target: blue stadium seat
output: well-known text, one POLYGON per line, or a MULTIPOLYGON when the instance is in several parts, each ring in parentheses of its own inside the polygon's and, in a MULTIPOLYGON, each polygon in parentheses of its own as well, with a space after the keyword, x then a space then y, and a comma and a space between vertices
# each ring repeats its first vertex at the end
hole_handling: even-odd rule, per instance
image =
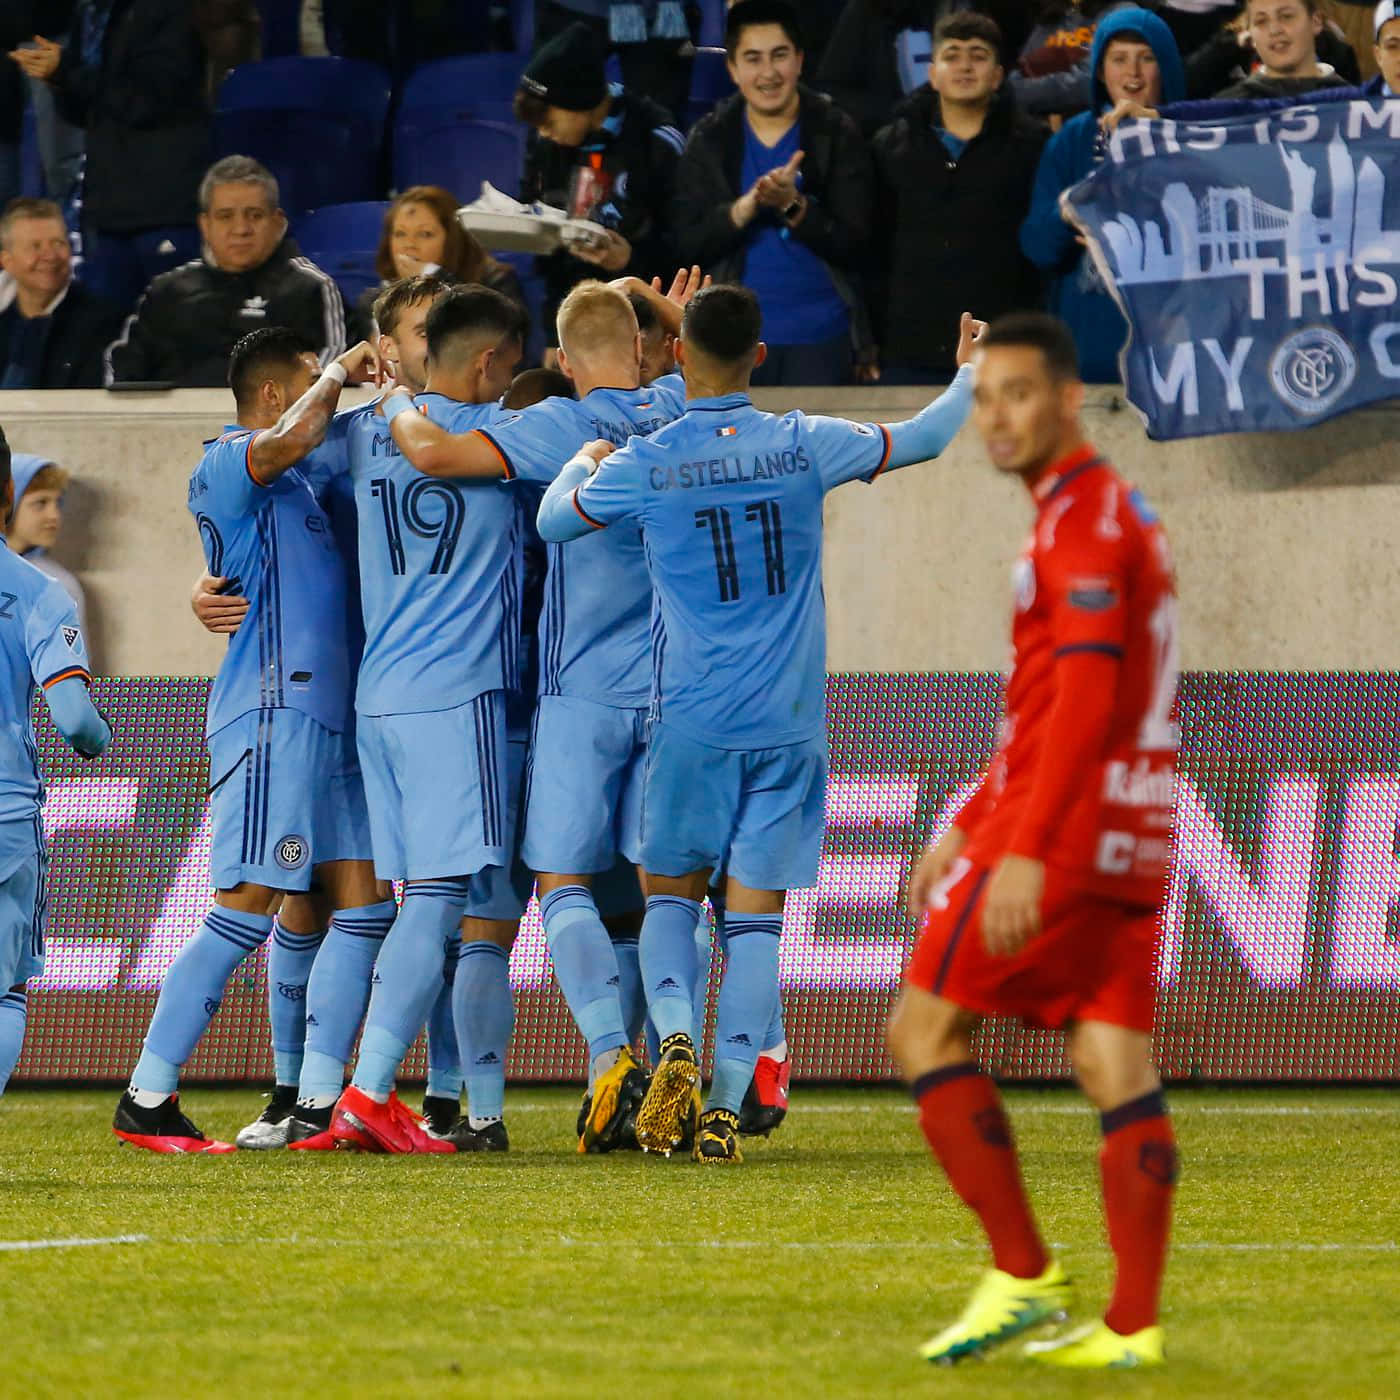
POLYGON ((724 44, 727 7, 724 0, 700 0, 700 20, 698 46, 722 48, 724 44))
POLYGON ((527 56, 533 51, 535 30, 535 14, 536 0, 510 0, 509 8, 516 52, 522 56, 527 56))
POLYGON ((215 138, 218 155, 245 154, 261 160, 279 179, 283 207, 292 215, 327 205, 372 199, 382 193, 382 162, 390 89, 389 77, 376 65, 340 58, 280 57, 240 66, 229 75, 216 96, 215 138))
POLYGON ((513 120, 512 103, 527 57, 517 53, 489 53, 457 56, 422 65, 412 73, 403 86, 400 101, 400 117, 412 111, 449 108, 463 116, 506 122, 513 120))
POLYGON ((689 98, 684 116, 686 130, 715 107, 717 103, 734 92, 736 88, 728 72, 726 51, 722 48, 698 47, 696 51, 692 72, 689 98))
POLYGON ((379 279, 374 264, 385 213, 390 207, 389 201, 366 201, 324 207, 303 215, 293 224, 293 234, 303 253, 334 278, 352 308, 366 289, 378 285, 379 279))
POLYGON ((530 333, 525 349, 524 365, 537 365, 544 351, 544 331, 542 315, 545 292, 544 280, 535 272, 535 260, 533 254, 517 252, 497 251, 492 254, 498 261, 508 264, 515 270, 520 279, 531 322, 530 333))

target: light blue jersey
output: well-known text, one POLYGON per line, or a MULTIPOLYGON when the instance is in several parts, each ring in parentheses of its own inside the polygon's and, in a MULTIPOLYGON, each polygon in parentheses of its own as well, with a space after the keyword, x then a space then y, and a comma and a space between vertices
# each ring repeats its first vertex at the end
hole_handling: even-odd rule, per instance
MULTIPOLYGON (((70 678, 90 682, 86 649, 73 601, 61 587, 0 543, 0 735, 0 823, 37 823, 44 792, 31 723, 31 705, 37 687, 46 690, 70 678)), ((0 849, 0 867, 13 866, 10 852, 0 849)), ((1 879, 9 870, 0 868, 1 879)))
POLYGON ((745 393, 691 401, 681 418, 647 438, 634 438, 573 492, 579 516, 595 526, 639 523, 658 607, 653 630, 653 717, 711 747, 734 750, 763 749, 800 743, 824 733, 825 616, 821 577, 823 497, 846 480, 874 480, 889 462, 890 436, 882 426, 791 412, 780 417, 755 409, 745 393))
MULTIPOLYGON (((509 483, 446 481, 419 473, 399 451, 381 415, 349 415, 347 445, 358 513, 361 592, 366 638, 355 705, 360 715, 390 715, 454 709, 487 692, 517 688, 520 676, 521 520, 514 489, 509 483)), ((497 404, 464 404, 430 392, 416 401, 432 421, 453 434, 488 426, 507 416, 497 404)))
MULTIPOLYGON (((566 546, 550 545, 540 636, 540 695, 565 696, 623 708, 646 707, 651 693, 650 633, 652 592, 639 530, 621 527, 566 546)), ((678 376, 670 376, 640 389, 597 388, 579 401, 552 397, 480 430, 499 452, 510 477, 531 481, 551 482, 567 460, 588 441, 601 438, 620 444, 656 431, 684 412, 684 387, 678 376)))
POLYGON ((210 574, 229 577, 231 589, 249 598, 249 612, 232 637, 209 696, 207 731, 211 735, 246 713, 261 709, 291 708, 307 715, 331 731, 343 732, 348 710, 349 670, 347 662, 344 566, 327 516, 301 471, 292 467, 266 486, 253 477, 249 458, 254 431, 233 426, 206 447, 204 457, 190 479, 188 505, 199 529, 210 574))

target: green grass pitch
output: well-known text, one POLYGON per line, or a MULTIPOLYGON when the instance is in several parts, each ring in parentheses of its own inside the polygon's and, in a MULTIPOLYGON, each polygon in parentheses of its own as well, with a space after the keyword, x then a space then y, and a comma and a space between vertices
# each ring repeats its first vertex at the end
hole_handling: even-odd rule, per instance
MULTIPOLYGON (((0 1103, 0 1310, 7 1346, 0 1377, 1 1395, 480 1396, 975 1396, 1376 1396, 1400 1394, 1400 1095, 1386 1091, 1178 1091, 1172 1096, 1184 1165, 1165 1306, 1170 1365, 1160 1373, 1076 1376, 1035 1371, 1013 1351, 950 1371, 918 1362, 913 1349, 957 1311, 985 1260, 967 1214, 932 1169, 907 1101, 896 1092, 796 1090, 788 1122, 770 1142, 749 1143, 743 1167, 705 1170, 685 1160, 576 1156, 570 1134, 577 1096, 558 1089, 509 1094, 510 1156, 418 1159, 244 1153, 232 1158, 159 1158, 118 1146, 108 1131, 114 1093, 14 1091, 0 1103), (32 1249, 23 1242, 140 1236, 134 1241, 32 1249)), ((1008 1093, 1032 1194, 1048 1234, 1079 1283, 1083 1316, 1102 1306, 1109 1275, 1096 1187, 1096 1119, 1069 1091, 1008 1093)), ((228 1138, 260 1109, 255 1093, 193 1089, 185 1103, 206 1131, 228 1138)))

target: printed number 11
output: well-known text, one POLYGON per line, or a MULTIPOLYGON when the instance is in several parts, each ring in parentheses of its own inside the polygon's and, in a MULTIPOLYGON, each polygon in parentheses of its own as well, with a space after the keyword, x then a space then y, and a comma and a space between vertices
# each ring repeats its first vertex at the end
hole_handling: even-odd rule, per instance
MULTIPOLYGON (((728 507, 712 507, 695 511, 696 529, 708 529, 711 535, 720 603, 737 601, 740 596, 739 572, 730 513, 728 507)), ((770 499, 751 503, 745 507, 745 520, 758 522, 761 531, 768 596, 777 596, 786 592, 786 580, 782 522, 779 501, 770 499)))

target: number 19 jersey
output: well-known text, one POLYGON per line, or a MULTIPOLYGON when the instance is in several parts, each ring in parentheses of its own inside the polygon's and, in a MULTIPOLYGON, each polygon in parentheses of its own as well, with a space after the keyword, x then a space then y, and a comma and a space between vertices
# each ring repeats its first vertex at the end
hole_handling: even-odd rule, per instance
POLYGON ((744 393, 691 401, 681 418, 612 455, 574 492, 574 504, 584 519, 599 527, 629 520, 641 524, 646 560, 656 598, 652 633, 653 717, 711 747, 740 751, 800 744, 824 732, 825 616, 821 577, 823 499, 826 492, 849 479, 874 480, 889 462, 889 438, 882 426, 789 413, 780 417, 755 409, 744 393))
POLYGON ((1012 671, 1007 687, 1001 743, 977 797, 966 855, 977 863, 992 864, 1007 851, 1034 801, 1035 776, 1056 699, 1056 659, 1080 650, 1119 658, 1115 701, 1107 738, 1066 811, 1052 814, 1051 839, 1044 853, 1046 864, 1079 877, 1091 892, 1132 905, 1161 902, 1170 858, 1179 727, 1175 707, 1177 672, 1175 580, 1167 538, 1158 518, 1140 495, 1088 446, 1055 465, 1035 486, 1037 517, 1028 546, 1016 564, 1012 671))
MULTIPOLYGON (((355 700, 360 715, 390 715, 454 709, 487 692, 517 687, 520 666, 521 522, 514 486, 496 481, 468 482, 439 479, 418 472, 399 451, 382 416, 368 413, 348 421, 346 447, 356 497, 365 646, 355 700)), ((416 401, 431 420, 451 433, 466 433, 504 416, 497 404, 464 404, 437 394, 424 394, 416 401)))

